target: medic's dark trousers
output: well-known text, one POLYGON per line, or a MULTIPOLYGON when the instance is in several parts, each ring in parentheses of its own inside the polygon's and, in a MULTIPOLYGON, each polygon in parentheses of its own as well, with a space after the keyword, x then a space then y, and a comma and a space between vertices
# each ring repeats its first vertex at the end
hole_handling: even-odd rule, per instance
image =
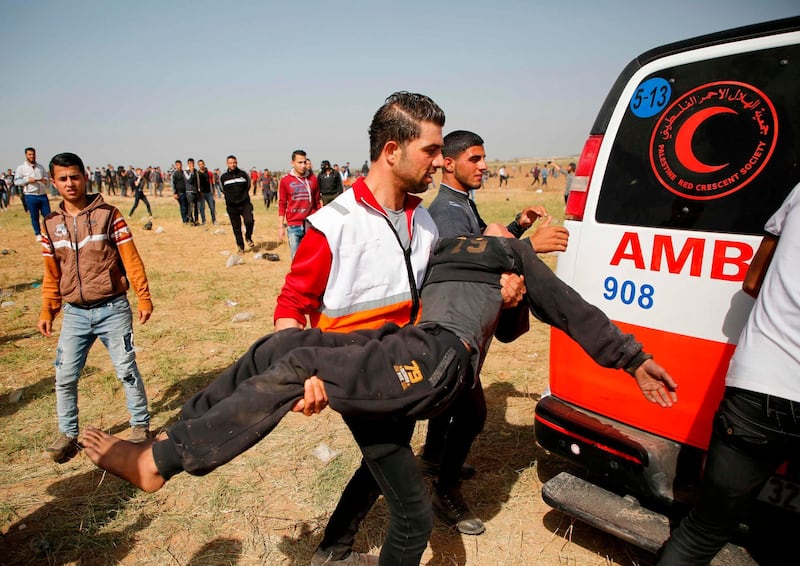
POLYGON ((330 407, 346 417, 385 419, 405 416, 414 419, 427 419, 443 411, 463 388, 473 383, 467 348, 454 334, 434 324, 402 327, 388 324, 378 329, 341 334, 314 329, 304 330, 289 329, 264 337, 251 346, 248 352, 207 387, 184 404, 179 421, 168 430, 168 440, 153 443, 153 454, 159 472, 166 480, 182 470, 194 475, 203 475, 228 462, 254 445, 269 433, 303 395, 305 379, 315 374, 324 381, 330 407))

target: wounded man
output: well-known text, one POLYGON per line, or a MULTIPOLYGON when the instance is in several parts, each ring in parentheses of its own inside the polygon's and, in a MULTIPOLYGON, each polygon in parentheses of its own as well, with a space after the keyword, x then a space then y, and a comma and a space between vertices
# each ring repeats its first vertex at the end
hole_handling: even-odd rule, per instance
POLYGON ((667 408, 677 401, 675 381, 630 334, 625 334, 596 307, 586 302, 537 257, 529 240, 482 236, 442 239, 436 246, 421 293, 423 311, 419 324, 402 327, 389 323, 378 329, 342 333, 289 329, 263 337, 251 346, 247 353, 181 407, 180 420, 161 433, 152 443, 132 444, 89 426, 80 439, 92 462, 146 491, 155 491, 180 471, 203 476, 252 447, 271 431, 304 395, 304 382, 313 375, 322 380, 329 407, 343 415, 380 420, 401 416, 424 420, 445 410, 462 388, 471 386, 498 322, 502 306, 499 277, 506 271, 523 275, 527 286, 526 301, 534 317, 567 333, 601 366, 622 369, 632 375, 647 400, 667 408))

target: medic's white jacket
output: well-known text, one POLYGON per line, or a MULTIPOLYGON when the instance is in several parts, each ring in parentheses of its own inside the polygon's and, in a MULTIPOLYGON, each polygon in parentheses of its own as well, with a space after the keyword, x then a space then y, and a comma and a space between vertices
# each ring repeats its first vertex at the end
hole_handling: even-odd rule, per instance
POLYGON ((359 179, 351 188, 307 219, 311 227, 301 241, 277 303, 275 318, 292 318, 304 325, 309 314, 311 326, 341 332, 366 328, 376 328, 388 322, 394 322, 401 326, 415 322, 420 314, 419 292, 433 247, 438 239, 438 231, 432 219, 418 197, 406 195, 405 210, 412 243, 408 251, 403 250, 389 219, 363 180, 359 179))

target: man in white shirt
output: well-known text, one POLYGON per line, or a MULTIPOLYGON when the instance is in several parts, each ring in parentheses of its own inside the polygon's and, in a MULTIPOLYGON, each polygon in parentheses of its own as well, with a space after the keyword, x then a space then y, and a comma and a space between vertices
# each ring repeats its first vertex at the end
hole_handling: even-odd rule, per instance
POLYGON ((499 182, 499 188, 503 188, 502 187, 505 182, 506 187, 508 187, 508 176, 507 174, 505 165, 502 165, 499 170, 498 172, 499 182))
POLYGON ((29 146, 25 151, 26 161, 17 167, 13 183, 24 191, 22 196, 25 200, 37 242, 41 240, 41 230, 39 218, 40 213, 43 219, 51 213, 47 192, 49 181, 47 172, 43 166, 36 162, 36 150, 29 146))
POLYGON ((800 283, 796 275, 800 252, 800 183, 793 190, 765 225, 766 234, 745 276, 743 291, 757 298, 728 369, 725 394, 716 414, 704 473, 702 495, 697 505, 673 532, 660 553, 659 565, 707 564, 732 537, 762 488, 781 463, 800 452, 800 327, 800 283))

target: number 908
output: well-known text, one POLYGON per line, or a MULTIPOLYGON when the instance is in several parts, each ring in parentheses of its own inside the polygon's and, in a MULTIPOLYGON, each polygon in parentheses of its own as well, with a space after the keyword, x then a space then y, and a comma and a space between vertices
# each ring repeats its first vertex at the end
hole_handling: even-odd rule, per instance
POLYGON ((619 300, 626 305, 630 305, 635 303, 641 308, 646 310, 652 308, 654 303, 654 287, 649 284, 643 284, 638 289, 634 281, 626 280, 620 283, 615 277, 609 276, 604 281, 604 290, 603 297, 609 301, 619 300))

